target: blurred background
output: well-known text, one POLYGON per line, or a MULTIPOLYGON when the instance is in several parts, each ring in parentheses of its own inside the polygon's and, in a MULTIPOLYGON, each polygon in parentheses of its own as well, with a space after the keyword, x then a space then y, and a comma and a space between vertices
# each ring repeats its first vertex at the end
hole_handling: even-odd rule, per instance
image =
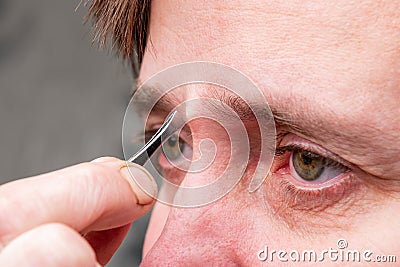
MULTIPOLYGON (((113 156, 122 158, 121 131, 124 112, 129 100, 131 87, 133 80, 130 68, 115 56, 115 52, 99 51, 96 44, 92 45, 92 35, 90 22, 83 26, 83 20, 88 8, 82 6, 75 10, 81 0, 66 1, 42 0, 0 0, 0 171, 0 184, 20 178, 54 170, 83 161, 88 161, 101 156, 113 156)), ((138 266, 141 259, 141 249, 148 216, 134 223, 129 234, 124 243, 107 266, 111 267, 138 266)))

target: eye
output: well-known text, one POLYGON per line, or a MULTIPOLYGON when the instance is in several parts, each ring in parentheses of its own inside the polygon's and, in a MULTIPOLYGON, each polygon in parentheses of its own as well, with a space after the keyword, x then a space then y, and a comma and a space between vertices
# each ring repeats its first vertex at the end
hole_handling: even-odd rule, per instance
POLYGON ((180 158, 185 151, 186 153, 187 147, 187 143, 182 140, 178 135, 174 134, 164 143, 163 148, 163 153, 166 158, 170 160, 176 160, 180 158))
MULTIPOLYGON (((178 134, 176 133, 170 136, 167 140, 163 140, 162 146, 157 150, 155 154, 150 160, 155 168, 161 173, 169 172, 174 171, 180 171, 188 169, 189 166, 192 159, 192 139, 190 131, 190 128, 185 128, 178 134)), ((148 142, 153 135, 158 131, 158 127, 153 126, 145 131, 145 142, 148 142)))
POLYGON ((167 139, 162 146, 160 150, 160 154, 157 161, 161 169, 166 169, 181 168, 186 169, 188 168, 187 164, 190 164, 192 157, 193 152, 191 147, 187 141, 183 140, 186 138, 181 137, 176 134, 174 134, 167 139))
POLYGON ((279 217, 285 219, 288 224, 305 229, 309 229, 311 223, 322 227, 326 225, 327 229, 331 229, 333 220, 343 217, 344 212, 356 206, 355 203, 363 199, 366 187, 362 176, 355 172, 357 167, 342 158, 338 155, 315 143, 289 133, 278 140, 278 146, 275 151, 274 165, 273 165, 265 196, 266 200, 271 206, 279 217))
POLYGON ((294 149, 291 154, 290 161, 290 171, 293 177, 296 178, 299 182, 317 184, 321 184, 329 181, 339 176, 343 173, 347 171, 347 168, 341 164, 331 159, 322 156, 307 150, 301 149, 294 149))

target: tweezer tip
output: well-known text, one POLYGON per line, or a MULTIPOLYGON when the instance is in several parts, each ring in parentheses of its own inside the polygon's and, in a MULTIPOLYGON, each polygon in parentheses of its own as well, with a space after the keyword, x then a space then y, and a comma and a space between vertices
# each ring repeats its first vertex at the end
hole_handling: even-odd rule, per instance
POLYGON ((144 165, 147 160, 148 156, 149 158, 153 152, 157 149, 153 144, 160 139, 163 133, 167 130, 170 125, 172 120, 176 114, 178 112, 175 110, 167 117, 159 129, 150 139, 140 150, 127 160, 128 162, 132 162, 137 163, 140 165, 144 165), (146 153, 148 154, 148 155, 144 160, 140 158, 146 153))

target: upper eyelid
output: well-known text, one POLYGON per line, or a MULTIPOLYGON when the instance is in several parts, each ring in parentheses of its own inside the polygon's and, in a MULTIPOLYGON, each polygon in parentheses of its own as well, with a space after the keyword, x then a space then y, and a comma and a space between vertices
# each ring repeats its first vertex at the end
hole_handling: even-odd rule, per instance
MULTIPOLYGON (((293 151, 294 149, 298 149, 307 150, 314 153, 340 164, 347 168, 352 169, 357 169, 354 165, 335 154, 315 143, 311 141, 305 139, 297 135, 290 132, 284 132, 286 133, 277 134, 277 144, 280 144, 276 147, 275 154, 278 155, 282 152, 289 151, 293 151)), ((152 123, 145 132, 146 137, 155 133, 160 127, 162 123, 152 123)), ((191 131, 181 131, 184 133, 182 137, 185 142, 189 143, 187 139, 191 138, 191 131)))
MULTIPOLYGON (((180 132, 179 138, 180 138, 184 141, 190 145, 191 145, 189 140, 192 138, 192 134, 190 130, 187 129, 190 128, 185 126, 180 132)), ((162 123, 155 123, 151 125, 145 131, 144 135, 147 137, 148 136, 150 137, 155 134, 156 131, 161 127, 162 123)), ((176 133, 178 133, 177 131, 176 133)))
POLYGON ((162 123, 159 123, 155 124, 150 125, 150 126, 147 130, 146 128, 146 132, 150 132, 159 130, 162 125, 162 123))
POLYGON ((308 147, 304 147, 300 145, 292 144, 289 145, 283 146, 277 148, 275 154, 276 156, 280 156, 284 154, 284 153, 288 151, 292 152, 297 151, 308 151, 314 154, 327 160, 329 160, 324 164, 328 164, 330 166, 335 166, 342 167, 347 169, 351 168, 342 160, 340 159, 334 159, 319 152, 317 152, 313 149, 311 149, 308 147))
POLYGON ((293 140, 285 142, 284 141, 285 135, 282 139, 284 140, 280 140, 279 145, 276 149, 278 156, 280 152, 284 152, 284 150, 294 150, 294 148, 296 148, 309 151, 336 162, 348 168, 353 169, 355 166, 351 163, 345 160, 339 156, 320 146, 310 141, 308 141, 299 137, 293 138, 293 140), (282 141, 285 143, 282 144, 282 141))

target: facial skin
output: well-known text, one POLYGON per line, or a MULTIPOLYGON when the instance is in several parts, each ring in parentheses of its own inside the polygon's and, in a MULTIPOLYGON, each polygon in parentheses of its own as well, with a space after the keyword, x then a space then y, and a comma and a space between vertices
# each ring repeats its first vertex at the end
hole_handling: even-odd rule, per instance
MULTIPOLYGON (((334 155, 334 159, 349 168, 346 173, 330 180, 328 185, 319 187, 294 178, 287 165, 293 152, 286 152, 274 160, 270 175, 258 191, 250 194, 247 190, 252 164, 238 186, 222 199, 204 207, 188 209, 170 208, 158 202, 154 209, 145 244, 143 266, 192 266, 211 261, 219 266, 258 266, 257 252, 267 244, 269 249, 301 250, 337 248, 336 243, 339 238, 345 238, 349 244, 349 249, 370 250, 376 255, 400 255, 400 218, 397 213, 400 208, 400 90, 400 3, 396 1, 300 1, 181 1, 152 1, 149 45, 145 53, 140 75, 142 82, 164 68, 180 63, 197 60, 218 62, 234 67, 249 76, 265 94, 271 109, 280 114, 288 114, 295 127, 277 124, 277 132, 286 136, 276 141, 280 146, 298 142, 321 156, 334 155), (271 89, 270 80, 278 86, 271 89)), ((217 129, 213 135, 220 149, 213 167, 203 173, 187 175, 183 181, 188 184, 206 180, 218 174, 218 166, 224 166, 224 147, 229 147, 229 140, 217 129)), ((209 135, 210 125, 203 119, 189 124, 192 135, 192 144, 195 149, 200 139, 209 135)), ((207 90, 192 90, 192 96, 207 96, 207 90)), ((155 114, 152 118, 155 124, 162 122, 163 114, 155 114)), ((182 95, 179 100, 183 101, 190 96, 182 95)), ((275 260, 275 265, 284 264, 275 260)), ((325 259, 325 265, 332 263, 325 259)))

